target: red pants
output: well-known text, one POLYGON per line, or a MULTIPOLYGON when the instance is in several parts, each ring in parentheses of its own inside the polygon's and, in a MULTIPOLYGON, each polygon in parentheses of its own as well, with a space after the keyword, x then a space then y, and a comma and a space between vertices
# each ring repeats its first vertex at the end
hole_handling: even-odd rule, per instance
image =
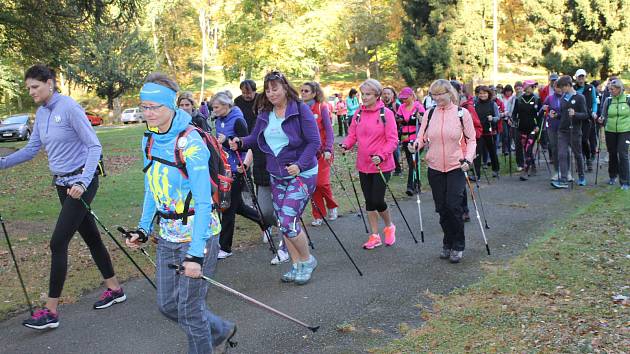
POLYGON ((323 217, 317 210, 318 207, 323 213, 327 213, 327 209, 333 209, 339 206, 334 200, 330 182, 330 165, 332 161, 328 162, 322 156, 318 160, 318 174, 316 188, 312 196, 312 200, 318 206, 312 208, 312 214, 314 218, 319 219, 323 217))

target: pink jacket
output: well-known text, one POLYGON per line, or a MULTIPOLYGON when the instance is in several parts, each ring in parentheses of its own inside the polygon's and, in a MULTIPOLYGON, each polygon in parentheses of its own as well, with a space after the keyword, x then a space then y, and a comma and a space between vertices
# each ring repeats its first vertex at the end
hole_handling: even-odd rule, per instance
MULTIPOLYGON (((474 159, 476 148, 475 130, 472 118, 467 109, 462 109, 463 115, 463 132, 462 125, 458 116, 458 107, 452 103, 444 108, 436 107, 425 134, 425 128, 420 129, 420 147, 427 145, 429 149, 425 157, 429 168, 443 172, 447 172, 461 167, 460 160, 464 158, 470 162, 474 159)), ((429 114, 425 114, 422 120, 421 127, 426 127, 429 114)))
POLYGON ((347 113, 347 107, 345 101, 342 99, 341 99, 337 102, 336 106, 337 114, 340 115, 346 115, 347 113))
POLYGON ((397 128, 394 115, 392 111, 384 107, 383 101, 378 100, 374 108, 368 108, 361 106, 352 119, 349 129, 349 134, 344 141, 343 144, 349 149, 358 143, 358 152, 356 166, 359 171, 365 173, 378 173, 378 170, 371 160, 372 155, 376 155, 380 157, 382 161, 380 165, 383 172, 389 172, 395 169, 393 157, 393 152, 398 145, 397 128), (381 120, 380 113, 380 108, 384 108, 385 118, 385 126, 381 120), (356 123, 356 118, 359 112, 362 112, 360 122, 356 123))

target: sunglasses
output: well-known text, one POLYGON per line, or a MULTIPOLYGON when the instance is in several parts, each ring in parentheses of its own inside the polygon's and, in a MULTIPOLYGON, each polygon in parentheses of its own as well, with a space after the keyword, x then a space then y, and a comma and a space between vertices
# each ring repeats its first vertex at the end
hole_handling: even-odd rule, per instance
POLYGON ((266 82, 270 81, 279 80, 286 82, 286 79, 282 73, 278 71, 272 71, 265 76, 264 81, 266 82))

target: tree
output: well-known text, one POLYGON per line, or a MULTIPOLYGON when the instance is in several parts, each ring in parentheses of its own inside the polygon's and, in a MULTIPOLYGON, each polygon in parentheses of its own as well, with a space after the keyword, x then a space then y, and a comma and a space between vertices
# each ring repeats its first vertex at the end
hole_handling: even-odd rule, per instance
POLYGON ((138 30, 126 31, 120 29, 97 26, 93 30, 83 36, 79 48, 77 61, 68 67, 68 71, 73 80, 94 92, 101 98, 106 98, 109 110, 113 109, 113 100, 129 90, 140 86, 147 75, 152 69, 154 64, 149 44, 141 37, 138 30))

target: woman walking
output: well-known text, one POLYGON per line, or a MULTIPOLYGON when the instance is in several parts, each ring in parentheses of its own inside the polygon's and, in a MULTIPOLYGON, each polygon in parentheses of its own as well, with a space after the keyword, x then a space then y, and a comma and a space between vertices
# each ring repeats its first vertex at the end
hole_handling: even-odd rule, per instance
MULTIPOLYGON (((352 88, 349 92, 349 94, 347 98, 346 97, 347 117, 348 125, 352 123, 351 120, 357 110, 359 109, 360 105, 359 100, 357 96, 357 92, 358 93, 356 89, 352 88)), ((346 136, 350 133, 347 129, 346 136)))
POLYGON ((294 282, 299 285, 308 283, 317 264, 316 258, 310 254, 307 237, 299 222, 302 214, 315 188, 318 170, 318 165, 316 155, 321 146, 316 120, 307 105, 299 101, 299 96, 296 90, 281 72, 273 71, 264 77, 264 90, 257 103, 259 113, 254 130, 248 136, 236 137, 229 142, 232 150, 245 150, 257 144, 266 155, 267 168, 271 179, 273 203, 283 236, 292 261, 291 269, 282 276, 282 282, 294 282))
POLYGON ((102 147, 81 106, 70 97, 57 93, 55 72, 44 65, 36 65, 29 68, 25 74, 26 88, 38 107, 32 133, 26 146, 18 151, 0 159, 0 169, 5 169, 33 159, 43 147, 47 154, 49 167, 61 206, 61 210, 50 241, 51 261, 48 296, 44 307, 36 311, 31 317, 23 322, 24 326, 39 330, 59 327, 58 304, 66 278, 68 265, 68 248, 73 235, 78 231, 87 246, 108 288, 94 305, 94 309, 103 309, 126 300, 126 296, 116 278, 109 254, 101 239, 100 233, 94 220, 82 202, 91 203, 94 199, 99 186, 99 162, 102 152, 102 147))
POLYGON ((614 185, 618 176, 622 190, 630 190, 630 184, 628 151, 630 143, 630 96, 624 93, 624 86, 621 79, 617 79, 611 80, 609 85, 610 95, 604 102, 602 116, 599 120, 599 124, 605 124, 605 131, 606 145, 610 156, 609 169, 609 185, 614 185))
POLYGON ((443 243, 443 248, 440 254, 440 259, 449 259, 453 263, 459 263, 462 259, 465 246, 465 241, 462 199, 465 192, 466 178, 464 173, 471 168, 476 149, 475 128, 470 114, 467 110, 456 105, 460 101, 457 93, 448 80, 439 79, 433 82, 430 87, 430 92, 437 105, 423 117, 420 135, 411 148, 416 151, 427 146, 426 158, 428 165, 428 178, 435 204, 436 210, 440 216, 440 222, 444 234, 443 243), (427 117, 432 117, 430 122, 427 117))
POLYGON ((190 125, 191 117, 184 111, 175 107, 175 101, 178 85, 171 79, 161 73, 153 73, 148 76, 140 92, 141 108, 147 121, 147 130, 142 142, 142 148, 145 153, 145 191, 142 215, 137 229, 131 232, 132 237, 126 240, 127 245, 133 249, 140 247, 140 243, 145 242, 152 231, 154 214, 160 215, 159 223, 156 267, 157 299, 159 309, 165 317, 178 323, 188 337, 188 353, 208 353, 223 351, 236 331, 236 326, 215 315, 207 308, 206 299, 208 284, 201 276, 212 277, 216 266, 221 226, 217 212, 213 207, 208 164, 210 153, 200 134, 190 125), (177 148, 181 153, 184 167, 168 164, 177 148), (168 268, 169 264, 183 265, 183 275, 168 268), (190 207, 187 211, 183 206, 188 198, 190 207))
POLYGON ((416 191, 418 185, 414 186, 415 182, 414 180, 413 155, 408 148, 409 143, 414 141, 416 138, 416 129, 419 129, 419 122, 425 112, 424 107, 417 101, 412 89, 408 87, 403 88, 398 96, 402 103, 396 112, 396 119, 400 126, 400 139, 402 144, 402 148, 405 153, 408 169, 408 173, 406 193, 408 196, 412 196, 416 191))
POLYGON ((336 220, 338 216, 338 205, 334 199, 330 181, 331 164, 333 163, 333 150, 334 136, 330 114, 325 104, 323 104, 325 99, 324 94, 320 86, 317 82, 307 82, 301 86, 301 95, 303 100, 310 108, 317 123, 319 134, 320 134, 321 146, 318 152, 318 170, 316 186, 315 190, 312 196, 312 201, 317 206, 312 208, 312 214, 314 219, 311 224, 313 226, 322 226, 324 216, 328 220, 336 220), (320 214, 327 211, 327 215, 320 214))
POLYGON ((363 104, 352 119, 349 135, 342 144, 343 150, 349 150, 356 144, 358 148, 356 166, 359 173, 361 188, 366 202, 366 206, 371 232, 367 241, 363 244, 363 248, 370 250, 382 245, 378 227, 379 215, 383 220, 385 226, 383 230, 385 245, 390 246, 396 242, 395 234, 396 228, 392 221, 389 209, 385 200, 386 184, 395 168, 393 158, 393 152, 398 144, 396 124, 393 112, 384 107, 381 97, 383 89, 380 83, 373 79, 367 79, 360 87, 363 104))
POLYGON ((348 111, 346 103, 341 93, 338 96, 338 100, 336 104, 338 126, 339 137, 343 137, 347 135, 348 131, 348 119, 347 117, 348 111))
POLYGON ((493 177, 499 177, 499 162, 494 138, 498 131, 497 127, 500 117, 499 109, 492 97, 492 90, 487 86, 481 86, 477 89, 479 90, 478 98, 475 104, 475 110, 481 122, 483 129, 481 138, 477 142, 477 151, 478 155, 474 162, 475 170, 478 179, 481 171, 482 155, 488 153, 491 161, 493 173, 493 177))
MULTIPOLYGON (((387 108, 396 114, 400 105, 397 95, 396 90, 392 87, 384 87, 383 90, 382 100, 386 108, 387 108)), ((393 154, 395 166, 394 176, 400 176, 402 172, 402 167, 400 163, 400 144, 399 144, 393 154)), ((397 124, 398 138, 400 142, 401 135, 401 126, 399 121, 397 119, 397 124)))
MULTIPOLYGON (((229 91, 221 91, 214 95, 210 101, 211 106, 216 119, 216 136, 219 143, 223 145, 224 150, 228 155, 228 159, 234 179, 230 193, 231 202, 230 207, 222 212, 221 226, 221 233, 219 241, 220 247, 218 258, 223 259, 232 256, 232 248, 236 214, 240 215, 256 223, 260 223, 258 212, 250 206, 244 203, 242 196, 242 191, 247 189, 244 173, 244 169, 251 165, 253 158, 251 150, 244 153, 233 151, 229 149, 229 143, 226 137, 248 135, 248 127, 243 114, 239 107, 233 106, 232 95, 229 91), (244 166, 239 163, 242 161, 244 166)), ((272 225, 266 225, 267 228, 272 225)))

